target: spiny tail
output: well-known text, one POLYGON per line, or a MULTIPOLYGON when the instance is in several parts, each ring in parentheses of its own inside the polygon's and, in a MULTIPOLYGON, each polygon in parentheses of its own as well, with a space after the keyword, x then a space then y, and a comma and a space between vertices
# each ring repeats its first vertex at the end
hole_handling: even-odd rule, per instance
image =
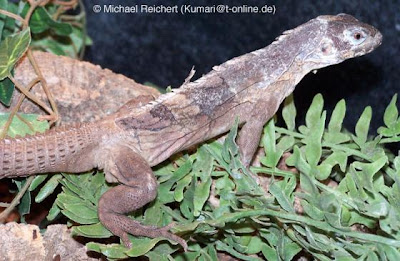
POLYGON ((45 133, 36 135, 28 136, 23 138, 7 139, 0 140, 0 178, 11 177, 17 177, 28 176, 37 173, 42 173, 68 171, 68 160, 73 156, 92 144, 96 142, 93 136, 93 129, 88 123, 85 127, 76 125, 72 126, 56 128, 45 133))

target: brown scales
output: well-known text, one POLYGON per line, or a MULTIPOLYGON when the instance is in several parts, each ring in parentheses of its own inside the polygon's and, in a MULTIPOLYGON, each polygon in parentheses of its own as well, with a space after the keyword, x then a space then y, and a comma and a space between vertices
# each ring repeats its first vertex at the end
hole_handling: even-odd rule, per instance
POLYGON ((120 237, 126 246, 132 247, 127 234, 152 237, 163 236, 179 243, 187 251, 186 241, 168 231, 170 227, 158 228, 145 226, 123 215, 141 207, 156 198, 157 182, 150 168, 179 151, 227 132, 238 116, 242 127, 237 140, 242 162, 248 167, 258 146, 264 124, 274 115, 283 99, 291 93, 298 82, 310 71, 338 63, 370 52, 380 45, 382 36, 374 27, 360 22, 350 15, 340 14, 336 16, 321 16, 286 32, 270 45, 264 48, 233 59, 213 68, 210 73, 193 82, 186 81, 181 88, 173 92, 160 96, 157 100, 144 96, 129 102, 113 115, 94 123, 58 128, 45 133, 18 139, 7 139, 0 141, 0 178, 25 176, 38 173, 63 171, 77 173, 86 171, 96 167, 104 170, 107 182, 117 182, 121 184, 106 192, 100 199, 98 212, 100 221, 114 234, 120 237))

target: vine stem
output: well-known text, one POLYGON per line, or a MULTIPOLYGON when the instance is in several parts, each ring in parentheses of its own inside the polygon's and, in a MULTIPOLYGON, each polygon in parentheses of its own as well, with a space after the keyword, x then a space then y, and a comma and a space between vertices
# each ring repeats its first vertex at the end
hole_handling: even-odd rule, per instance
POLYGON ((51 93, 49 89, 46 81, 33 55, 31 49, 30 51, 30 47, 27 52, 28 58, 30 61, 35 71, 39 78, 42 85, 44 91, 51 106, 52 110, 49 114, 55 118, 50 121, 50 126, 54 123, 59 123, 60 119, 57 106, 51 93))
POLYGON ((14 84, 18 89, 22 93, 27 97, 33 101, 45 110, 50 114, 53 114, 53 112, 48 106, 38 99, 26 89, 11 75, 10 74, 9 78, 14 84))
POLYGON ((29 25, 26 24, 26 20, 19 16, 13 13, 6 10, 0 9, 0 14, 3 14, 7 16, 15 19, 16 20, 21 21, 19 22, 23 23, 24 27, 29 25))

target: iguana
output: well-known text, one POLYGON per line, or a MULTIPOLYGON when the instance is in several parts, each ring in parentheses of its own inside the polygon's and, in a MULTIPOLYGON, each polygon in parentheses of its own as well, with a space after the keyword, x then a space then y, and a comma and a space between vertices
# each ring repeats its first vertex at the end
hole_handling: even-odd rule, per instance
POLYGON ((21 177, 39 173, 67 172, 78 173, 96 168, 104 170, 107 182, 120 183, 103 194, 99 201, 98 214, 101 223, 114 234, 120 237, 127 247, 132 247, 128 235, 155 237, 163 236, 179 243, 186 251, 187 245, 185 240, 169 231, 170 226, 159 228, 140 224, 124 215, 143 206, 155 199, 157 192, 157 181, 150 168, 168 159, 173 154, 227 132, 238 117, 241 128, 237 141, 243 164, 248 167, 258 146, 264 124, 274 115, 284 98, 292 92, 299 81, 310 71, 342 62, 344 60, 369 53, 381 44, 382 36, 378 30, 346 14, 340 14, 335 16, 326 15, 318 17, 291 30, 286 31, 269 46, 232 59, 218 66, 213 67, 212 71, 193 82, 187 81, 179 88, 154 100, 146 96, 142 96, 127 103, 115 113, 97 122, 55 128, 45 133, 16 139, 4 139, 0 141, 0 178, 21 177))

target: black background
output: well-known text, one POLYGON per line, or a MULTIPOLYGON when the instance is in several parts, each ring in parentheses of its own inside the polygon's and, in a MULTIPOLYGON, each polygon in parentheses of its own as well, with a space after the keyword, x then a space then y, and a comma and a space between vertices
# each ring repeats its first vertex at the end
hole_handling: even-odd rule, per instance
POLYGON ((383 113, 392 96, 400 91, 400 0, 374 1, 347 1, 343 0, 319 1, 154 1, 85 0, 89 36, 93 39, 93 44, 87 51, 85 59, 132 78, 138 82, 150 82, 162 87, 170 86, 179 87, 194 64, 196 71, 195 79, 210 71, 212 67, 236 56, 267 46, 285 30, 293 28, 319 15, 328 14, 348 13, 360 20, 378 28, 383 35, 383 44, 371 54, 347 61, 341 64, 322 69, 315 74, 308 74, 296 88, 295 101, 298 108, 298 122, 302 123, 306 109, 316 93, 323 93, 326 108, 330 111, 340 99, 345 98, 347 105, 346 128, 352 131, 365 106, 371 105, 373 110, 372 133, 382 124, 383 113), (212 5, 225 4, 231 6, 247 5, 252 6, 275 5, 276 14, 159 14, 137 13, 133 14, 93 12, 93 5, 139 5, 144 3, 150 5, 212 5))

